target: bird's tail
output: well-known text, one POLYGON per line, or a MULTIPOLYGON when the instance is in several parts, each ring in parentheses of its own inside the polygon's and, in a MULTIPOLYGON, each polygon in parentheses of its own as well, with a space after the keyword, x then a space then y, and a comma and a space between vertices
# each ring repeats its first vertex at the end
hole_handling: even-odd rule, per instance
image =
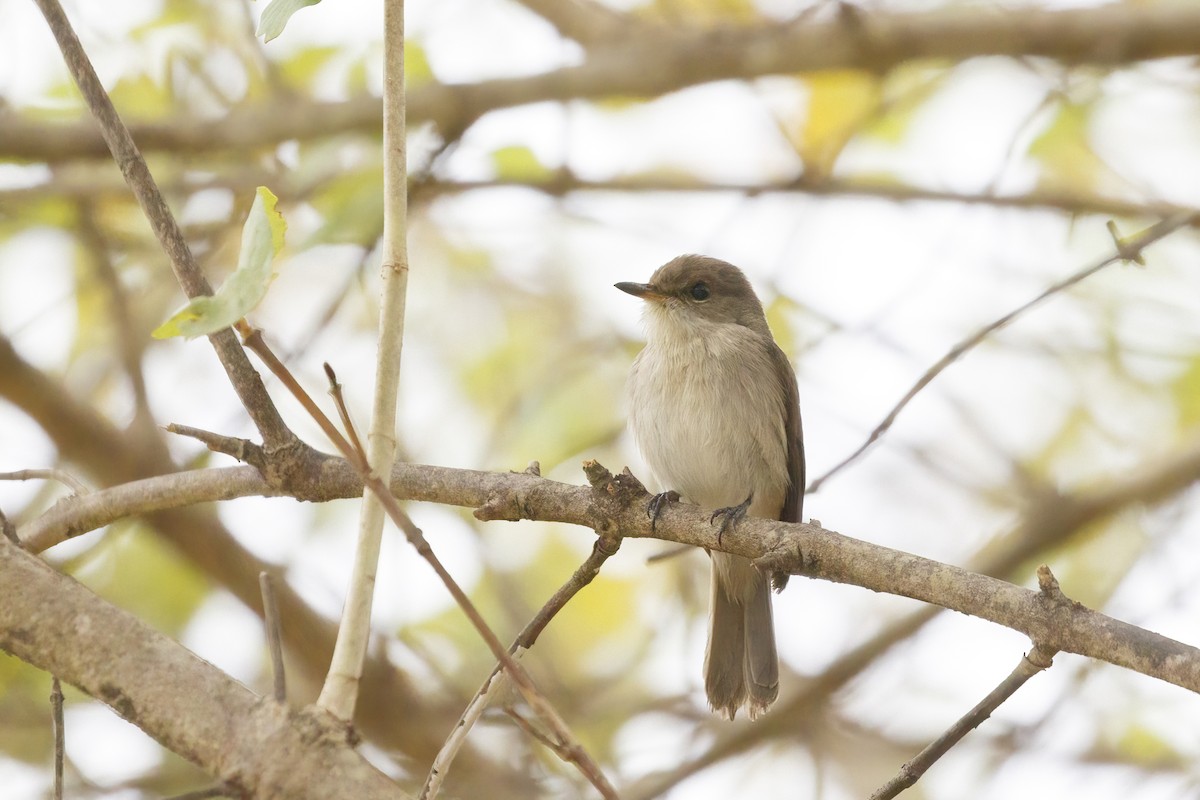
POLYGON ((715 552, 712 556, 712 582, 709 635, 705 661, 705 686, 709 702, 714 710, 730 720, 741 706, 746 705, 751 720, 765 711, 778 695, 778 665, 769 581, 746 558, 715 552))

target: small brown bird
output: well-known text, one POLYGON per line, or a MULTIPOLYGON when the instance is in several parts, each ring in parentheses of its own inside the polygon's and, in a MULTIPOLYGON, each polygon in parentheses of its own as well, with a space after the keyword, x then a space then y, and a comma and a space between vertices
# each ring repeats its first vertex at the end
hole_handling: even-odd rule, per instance
MULTIPOLYGON (((640 449, 662 490, 674 490, 688 502, 716 509, 723 531, 745 515, 800 522, 805 482, 805 463, 797 386, 790 362, 771 336, 762 306, 742 271, 727 262, 705 256, 685 255, 668 262, 653 274, 649 283, 618 283, 615 287, 644 300, 648 343, 633 364, 629 377, 630 425, 640 449)), ((743 705, 752 719, 767 709, 778 695, 778 669, 769 580, 745 558, 713 551, 709 637, 705 661, 705 687, 711 708, 731 720, 743 705)), ((669 491, 652 500, 650 513, 656 515, 669 491)), ((781 590, 788 576, 775 575, 775 588, 781 590)))

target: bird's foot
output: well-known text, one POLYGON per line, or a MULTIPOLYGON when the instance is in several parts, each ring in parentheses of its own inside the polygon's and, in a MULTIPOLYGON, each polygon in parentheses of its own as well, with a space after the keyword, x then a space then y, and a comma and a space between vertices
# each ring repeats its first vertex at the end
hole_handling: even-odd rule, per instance
POLYGON ((736 528, 737 524, 745 517, 754 495, 750 494, 741 504, 716 510, 710 518, 710 526, 720 516, 721 522, 717 536, 718 544, 721 544, 721 540, 724 533, 731 528, 736 528))
POLYGON ((663 509, 666 505, 679 501, 681 496, 677 491, 671 490, 653 495, 647 506, 647 515, 651 520, 651 528, 652 534, 655 532, 657 520, 663 509))

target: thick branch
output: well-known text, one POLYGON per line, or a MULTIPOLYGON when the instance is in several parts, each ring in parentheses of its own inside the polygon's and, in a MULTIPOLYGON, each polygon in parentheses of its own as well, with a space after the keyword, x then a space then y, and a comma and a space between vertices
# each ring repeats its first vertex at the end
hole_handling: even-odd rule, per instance
MULTIPOLYGON (((651 537, 747 556, 770 569, 858 585, 872 590, 910 597, 981 618, 1021 631, 1042 646, 1099 659, 1200 692, 1200 650, 1070 603, 1049 603, 1039 594, 1002 581, 899 551, 846 537, 816 526, 748 519, 718 541, 708 513, 698 507, 676 504, 665 509, 652 532, 645 510, 646 492, 631 476, 618 476, 599 488, 567 485, 524 473, 492 473, 400 463, 393 471, 391 487, 397 497, 475 507, 479 519, 534 519, 570 523, 629 537, 651 537)), ((1073 530, 1134 503, 1156 503, 1200 480, 1200 440, 1174 456, 1130 473, 1135 477, 1074 495, 1050 497, 1029 513, 1025 534, 1030 540, 1049 538, 1064 529, 1073 530)), ((320 468, 323 491, 346 497, 359 495, 361 486, 349 464, 329 457, 320 468)), ((247 487, 266 484, 246 473, 247 487)))
POLYGON ((621 35, 628 35, 635 32, 634 28, 647 28, 647 24, 633 19, 592 0, 516 0, 522 5, 548 22, 561 34, 585 45, 611 40, 621 35))
POLYGON ((134 617, 106 603, 83 586, 5 540, 0 540, 0 645, 2 649, 83 689, 172 750, 202 767, 240 792, 256 798, 404 798, 395 784, 356 753, 329 722, 258 697, 236 681, 134 617))
MULTIPOLYGON (((983 56, 1042 56, 1070 64, 1118 65, 1140 60, 1193 55, 1200 51, 1200 4, 1181 3, 1140 6, 1125 4, 1051 12, 1025 9, 1001 12, 958 7, 916 14, 844 14, 827 21, 804 21, 786 25, 775 23, 703 31, 685 29, 650 37, 632 37, 593 49, 587 63, 528 77, 490 80, 466 85, 428 85, 409 94, 409 122, 433 121, 442 130, 459 130, 488 111, 543 101, 623 95, 651 97, 706 82, 839 68, 858 68, 881 72, 913 59, 956 61, 983 56)), ((300 104, 292 97, 234 111, 221 119, 175 119, 171 125, 156 123, 133 127, 134 136, 145 151, 199 152, 267 147, 289 139, 308 139, 352 130, 379 131, 380 100, 366 97, 340 103, 300 104)), ((101 157, 108 154, 91 125, 44 125, 11 115, 0 115, 0 157, 54 162, 81 157, 101 157)))

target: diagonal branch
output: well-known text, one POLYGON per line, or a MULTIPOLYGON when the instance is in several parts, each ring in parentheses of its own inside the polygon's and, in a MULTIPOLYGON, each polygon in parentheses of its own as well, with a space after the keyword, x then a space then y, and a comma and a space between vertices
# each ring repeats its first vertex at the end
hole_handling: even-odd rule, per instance
MULTIPOLYGON (((872 794, 870 800, 890 800, 919 780, 932 765, 986 719, 1033 676, 1051 666, 1055 650, 1036 644, 1029 654, 1023 656, 1010 674, 980 702, 910 761, 904 764, 898 774, 872 794)), ((1037 570, 1041 593, 1052 603, 1069 603, 1048 567, 1043 565, 1037 570)))
MULTIPOLYGON (((199 267, 176 221, 128 130, 117 113, 58 0, 35 0, 62 52, 66 64, 98 124, 106 144, 143 211, 169 260, 177 280, 188 298, 212 294, 212 289, 199 267)), ((251 365, 233 333, 227 329, 209 338, 238 395, 266 443, 272 446, 283 446, 297 442, 267 394, 260 377, 251 365)))
MULTIPOLYGON (((156 476, 153 480, 169 481, 176 469, 159 436, 148 441, 129 436, 91 408, 79 402, 62 382, 47 376, 19 356, 7 338, 0 336, 0 396, 27 414, 52 439, 63 459, 76 465, 99 487, 109 487, 156 476)), ((128 507, 119 514, 137 513, 199 569, 257 613, 262 613, 258 574, 264 570, 278 576, 279 567, 261 560, 239 543, 211 509, 202 506, 177 507, 165 489, 144 508, 128 507)), ((363 677, 365 691, 376 701, 361 706, 354 722, 377 743, 400 750, 423 762, 435 756, 443 737, 433 734, 458 712, 432 700, 380 653, 371 653, 363 677), (411 725, 395 725, 393 708, 405 708, 411 725)), ((279 581, 276 592, 284 625, 284 643, 308 679, 323 674, 329 663, 336 627, 314 609, 287 582, 279 581)), ((218 495, 245 497, 245 489, 226 486, 226 476, 217 476, 216 486, 206 478, 192 500, 211 501, 218 495)), ((326 456, 318 454, 302 465, 309 473, 310 499, 331 499, 320 490, 326 456)), ((502 765, 472 751, 472 763, 486 770, 491 784, 514 776, 502 765)), ((278 494, 253 467, 239 467, 246 472, 241 477, 259 486, 253 494, 272 496, 278 494)), ((353 485, 353 492, 342 497, 361 496, 361 484, 348 470, 341 485, 353 485)), ((51 510, 65 511, 66 525, 70 525, 69 499, 51 510)), ((83 509, 95 509, 90 499, 83 509)), ((277 451, 276 459, 288 455, 277 451)))
MULTIPOLYGON (((561 751, 607 800, 617 797, 615 790, 592 757, 580 744, 546 696, 542 693, 530 675, 508 652, 470 598, 450 574, 435 553, 422 532, 400 506, 387 481, 371 467, 366 453, 352 446, 265 343, 260 331, 251 328, 243 321, 237 324, 247 344, 268 366, 344 456, 387 515, 436 574, 478 635, 501 664, 523 698, 552 731, 563 746, 561 751)), ((328 364, 326 368, 331 381, 336 381, 328 364)))
POLYGON ((856 450, 810 484, 808 492, 815 493, 832 477, 857 460, 889 430, 905 407, 927 386, 947 368, 994 333, 1046 300, 1113 264, 1123 261, 1140 261, 1143 249, 1178 229, 1195 222, 1195 215, 1186 211, 1163 220, 1129 239, 1116 241, 1116 253, 1090 265, 1055 283, 1027 302, 980 329, 955 345, 937 362, 924 373, 895 405, 856 450))
MULTIPOLYGON (((520 658, 522 654, 532 648, 540 634, 553 618, 578 592, 591 583, 606 560, 618 551, 620 544, 620 537, 602 537, 597 538, 590 555, 530 621, 521 632, 508 651, 516 658, 520 658)), ((501 665, 497 664, 471 700, 432 764, 424 786, 419 796, 420 800, 432 800, 437 797, 450 766, 465 742, 467 735, 494 698, 502 692, 507 683, 502 679, 501 665)))

